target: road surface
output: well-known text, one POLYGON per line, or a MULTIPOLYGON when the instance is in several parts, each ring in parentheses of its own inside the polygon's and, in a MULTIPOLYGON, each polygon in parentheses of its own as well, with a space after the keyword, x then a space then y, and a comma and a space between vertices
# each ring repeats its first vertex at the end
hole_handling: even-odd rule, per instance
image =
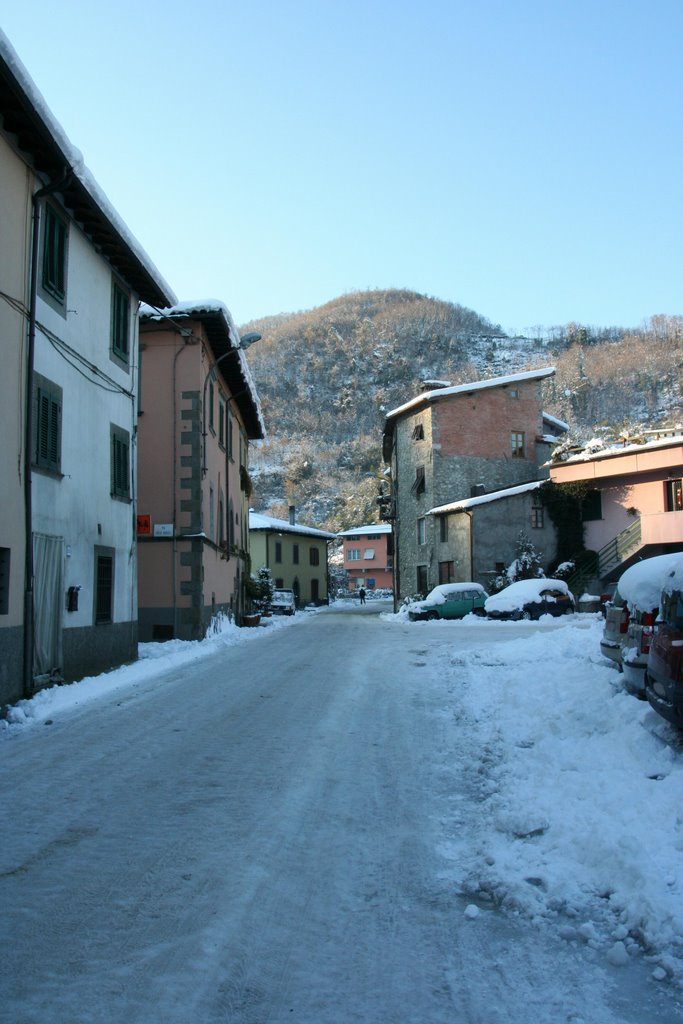
MULTIPOLYGON (((371 603, 364 608, 332 609, 92 704, 0 743, 0 769, 4 814, 0 862, 3 958, 0 1021, 16 1024, 414 1024, 652 1024, 679 1021, 674 1003, 657 997, 637 969, 609 971, 547 932, 491 909, 471 921, 438 850, 452 820, 452 800, 459 800, 459 822, 482 812, 473 795, 444 764, 458 759, 436 699, 422 677, 427 631, 383 623, 377 612, 384 606, 371 603)), ((482 627, 459 633, 458 643, 482 644, 482 627)), ((448 630, 440 629, 428 643, 451 644, 448 630)))

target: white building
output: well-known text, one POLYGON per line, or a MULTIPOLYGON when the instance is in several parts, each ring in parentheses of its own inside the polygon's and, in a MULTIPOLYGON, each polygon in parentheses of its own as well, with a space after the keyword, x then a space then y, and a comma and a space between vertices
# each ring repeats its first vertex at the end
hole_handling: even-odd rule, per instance
POLYGON ((0 517, 0 703, 10 702, 57 678, 72 679, 98 672, 137 656, 135 451, 138 380, 138 306, 141 299, 158 307, 171 305, 176 298, 114 211, 52 115, 4 34, 0 32, 0 325, 4 363, 0 384, 3 435, 2 478, 7 485, 9 515, 0 517))

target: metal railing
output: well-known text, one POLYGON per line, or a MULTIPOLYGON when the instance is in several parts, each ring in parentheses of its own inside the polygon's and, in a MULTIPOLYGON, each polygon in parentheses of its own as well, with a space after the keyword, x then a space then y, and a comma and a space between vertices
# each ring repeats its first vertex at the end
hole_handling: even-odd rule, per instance
POLYGON ((605 576, 640 545, 642 537, 641 519, 637 518, 633 523, 619 534, 598 552, 598 571, 601 578, 605 576))

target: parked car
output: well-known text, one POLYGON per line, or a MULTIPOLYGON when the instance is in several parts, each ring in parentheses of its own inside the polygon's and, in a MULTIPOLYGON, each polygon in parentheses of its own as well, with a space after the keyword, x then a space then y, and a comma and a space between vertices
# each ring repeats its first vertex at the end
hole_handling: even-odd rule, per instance
POLYGON ((645 698, 645 671, 652 641, 663 587, 668 576, 682 556, 678 555, 662 555, 642 560, 625 571, 619 579, 614 599, 605 611, 605 624, 601 641, 601 653, 615 662, 624 675, 626 689, 638 696, 645 698))
POLYGON ((274 589, 270 605, 272 612, 277 614, 294 615, 296 607, 294 592, 290 589, 274 589))
POLYGON ((484 604, 488 595, 481 585, 473 582, 462 582, 458 583, 442 584, 433 589, 424 600, 408 604, 408 616, 411 621, 438 619, 454 619, 461 618, 473 612, 483 614, 484 604))
POLYGON ((565 581, 555 579, 535 578, 515 582, 487 599, 485 603, 486 617, 494 619, 537 619, 546 614, 557 616, 574 612, 575 608, 574 598, 565 581))
POLYGON ((652 708, 661 716, 679 728, 683 730, 683 555, 679 555, 679 560, 668 575, 663 587, 659 619, 650 649, 645 675, 646 696, 652 708))

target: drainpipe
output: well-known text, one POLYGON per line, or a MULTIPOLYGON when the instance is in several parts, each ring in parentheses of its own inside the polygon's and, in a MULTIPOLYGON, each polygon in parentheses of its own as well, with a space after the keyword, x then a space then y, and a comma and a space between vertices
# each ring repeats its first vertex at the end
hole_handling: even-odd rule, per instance
POLYGON ((32 535, 32 466, 33 444, 33 397, 39 245, 40 239, 40 204, 43 199, 64 187, 72 177, 72 170, 66 169, 60 178, 32 194, 32 231, 29 292, 29 318, 27 352, 25 428, 24 447, 24 505, 25 527, 25 568, 23 652, 23 692, 26 699, 33 695, 34 614, 34 569, 32 535))

